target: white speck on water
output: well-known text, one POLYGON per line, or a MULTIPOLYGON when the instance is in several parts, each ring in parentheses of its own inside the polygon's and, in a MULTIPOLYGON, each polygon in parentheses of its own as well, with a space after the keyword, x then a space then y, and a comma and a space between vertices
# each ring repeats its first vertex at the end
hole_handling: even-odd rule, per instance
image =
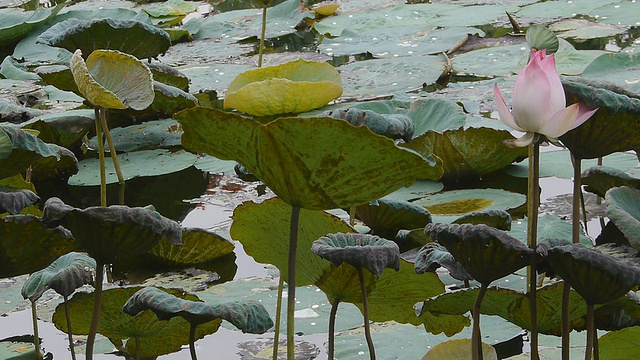
POLYGON ((356 354, 360 355, 364 355, 364 351, 360 351, 356 354))
POLYGON ((311 306, 312 309, 316 309, 320 307, 319 306, 318 304, 315 304, 311 306))

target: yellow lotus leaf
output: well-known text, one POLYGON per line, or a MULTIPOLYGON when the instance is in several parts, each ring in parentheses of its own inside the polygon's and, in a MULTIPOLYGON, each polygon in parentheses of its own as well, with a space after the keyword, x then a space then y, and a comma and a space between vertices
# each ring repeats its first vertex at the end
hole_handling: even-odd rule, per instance
POLYGON ((224 102, 225 109, 233 108, 251 115, 258 116, 294 113, 299 113, 322 107, 342 94, 342 83, 339 72, 328 63, 308 61, 301 59, 275 66, 260 68, 241 73, 229 85, 228 92, 224 102))
POLYGON ((327 16, 331 15, 335 13, 339 7, 339 4, 323 4, 325 5, 320 5, 315 8, 314 11, 318 14, 323 16, 327 16))
MULTIPOLYGON (((471 350, 471 339, 453 339, 441 343, 432 348, 421 360, 463 360, 472 359, 471 350)), ((499 360, 498 359, 495 349, 491 346, 483 342, 482 347, 483 359, 486 360, 499 360)))

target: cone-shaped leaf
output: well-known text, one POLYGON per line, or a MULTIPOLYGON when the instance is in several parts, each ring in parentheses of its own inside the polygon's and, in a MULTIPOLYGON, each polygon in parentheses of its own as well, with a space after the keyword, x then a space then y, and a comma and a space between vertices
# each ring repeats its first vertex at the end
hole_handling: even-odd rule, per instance
POLYGON ((462 224, 464 225, 432 223, 425 226, 425 233, 446 247, 456 260, 462 264, 470 275, 475 279, 483 284, 488 284, 493 281, 503 277, 531 263, 535 252, 518 240, 497 229, 482 224, 478 225, 462 224))
POLYGON ((46 268, 34 273, 26 280, 21 289, 21 293, 24 298, 34 302, 38 300, 46 290, 52 289, 61 295, 66 297, 70 295, 78 288, 86 284, 92 284, 96 266, 95 260, 83 253, 72 252, 62 256, 57 259, 46 268))
POLYGON ((625 247, 614 248, 605 245, 592 248, 585 248, 580 245, 566 245, 549 248, 546 259, 557 274, 568 283, 590 304, 604 304, 615 300, 624 295, 635 286, 640 285, 640 266, 634 259, 637 250, 630 254, 625 251, 625 247))
POLYGON ((32 191, 27 189, 13 189, 0 185, 0 213, 7 212, 12 215, 18 214, 23 209, 38 202, 41 198, 32 191))
POLYGON ((181 230, 178 223, 162 216, 157 212, 147 208, 131 208, 126 206, 94 207, 83 209, 74 208, 65 204, 59 199, 54 197, 46 201, 43 210, 43 221, 49 223, 58 223, 62 224, 73 233, 80 246, 95 259, 106 264, 115 262, 148 250, 154 246, 163 238, 167 238, 175 243, 179 243, 181 238, 181 230))
MULTIPOLYGON (((440 343, 426 353, 422 360, 460 360, 472 358, 471 351, 472 348, 471 343, 471 339, 452 339, 440 343)), ((498 360, 496 350, 490 345, 482 342, 482 359, 487 360, 498 360)))
POLYGON ((225 109, 233 108, 252 115, 259 116, 293 113, 299 113, 322 107, 342 94, 342 83, 340 75, 334 67, 327 63, 315 62, 300 59, 295 61, 275 66, 259 68, 241 73, 230 84, 224 102, 225 109))
POLYGON ((189 151, 196 153, 206 153, 225 160, 236 160, 264 182, 286 203, 308 209, 320 209, 343 208, 366 203, 414 182, 416 178, 437 179, 441 174, 441 167, 414 152, 398 148, 391 139, 375 134, 365 127, 356 127, 343 120, 327 118, 280 118, 267 124, 237 115, 206 108, 197 107, 179 112, 174 116, 183 126, 182 144, 189 151))
POLYGON ((142 110, 146 108, 153 102, 154 96, 152 74, 148 67, 135 57, 115 50, 96 50, 89 55, 85 64, 80 50, 75 50, 70 63, 70 67, 79 90, 85 97, 89 101, 96 106, 113 109, 124 109, 129 107, 135 110, 142 110))
POLYGON ((182 317, 192 324, 202 324, 219 318, 227 320, 239 329, 246 333, 262 334, 273 326, 273 322, 264 306, 255 301, 233 302, 213 305, 202 302, 185 300, 177 297, 155 287, 145 287, 134 294, 124 305, 123 311, 128 314, 134 316, 143 310, 150 309, 162 320, 167 320, 176 316, 182 317))
POLYGON ((457 262, 451 253, 442 245, 436 242, 431 242, 422 247, 417 253, 414 265, 415 273, 420 274, 427 272, 434 272, 437 268, 442 267, 446 268, 452 277, 458 280, 471 280, 473 279, 459 262, 457 262))
POLYGON ((422 228, 427 224, 431 222, 431 214, 424 207, 405 201, 400 201, 388 199, 380 199, 365 205, 356 206, 356 214, 375 234, 388 239, 394 238, 400 229, 413 229, 422 228))
POLYGON ((624 186, 620 187, 612 188, 606 192, 605 196, 606 206, 606 214, 616 226, 625 236, 633 248, 640 249, 640 209, 637 202, 640 201, 640 190, 624 186))
POLYGON ((385 268, 391 268, 399 271, 399 250, 398 245, 391 241, 383 239, 377 236, 366 234, 342 233, 325 235, 314 242, 311 248, 312 252, 321 257, 330 261, 337 266, 345 262, 356 267, 366 268, 375 275, 380 276, 385 268))
POLYGON ((415 132, 415 124, 411 118, 402 114, 379 114, 371 110, 367 110, 352 108, 332 111, 326 111, 319 115, 321 117, 329 117, 343 119, 356 126, 366 126, 376 133, 382 135, 395 139, 402 139, 406 142, 410 142, 415 132))

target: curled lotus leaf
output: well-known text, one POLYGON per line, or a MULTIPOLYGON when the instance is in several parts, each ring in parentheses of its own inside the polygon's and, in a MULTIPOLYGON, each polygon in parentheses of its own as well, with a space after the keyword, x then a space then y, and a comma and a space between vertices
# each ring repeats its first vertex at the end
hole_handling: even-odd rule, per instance
POLYGON ((356 206, 356 214, 374 233, 384 238, 394 238, 399 230, 404 229, 413 229, 422 228, 427 224, 431 222, 431 214, 424 207, 405 201, 401 201, 383 198, 365 205, 356 206))
POLYGON ((606 245, 590 248, 572 244, 568 245, 552 247, 548 249, 546 259, 557 275, 563 279, 584 298, 587 303, 594 304, 605 304, 620 298, 635 286, 640 285, 640 267, 636 259, 637 251, 631 248, 623 246, 616 247, 606 245))
POLYGON ((337 266, 345 262, 355 267, 366 268, 375 275, 380 276, 385 268, 391 268, 398 271, 400 266, 400 255, 398 245, 391 241, 372 235, 366 234, 344 233, 337 233, 335 234, 328 234, 313 242, 311 249, 313 253, 325 259, 330 261, 337 266))
POLYGON ((224 102, 224 109, 232 108, 251 115, 261 116, 304 112, 322 107, 342 94, 342 81, 337 70, 328 63, 308 61, 303 59, 269 67, 265 67, 247 71, 240 74, 230 83, 224 102))
POLYGON ((502 230, 507 231, 511 230, 511 215, 507 211, 499 209, 491 209, 487 210, 470 212, 454 220, 453 223, 458 224, 483 224, 502 230))
POLYGON ((619 169, 606 166, 594 166, 584 171, 581 175, 583 185, 585 185, 585 190, 596 194, 599 196, 604 197, 608 190, 615 187, 626 186, 633 188, 640 189, 640 179, 632 177, 625 172, 619 169))
POLYGON ((624 235, 627 239, 632 247, 640 250, 640 209, 637 205, 640 198, 640 190, 625 186, 612 188, 605 193, 606 210, 606 214, 609 218, 624 235))
POLYGON ((0 186, 0 213, 7 212, 12 215, 18 214, 23 209, 38 202, 41 198, 29 189, 13 189, 0 186))
POLYGON ((150 308, 160 320, 167 320, 177 316, 182 317, 190 323, 196 325, 203 324, 216 319, 223 319, 230 322, 239 329, 246 333, 261 334, 265 332, 273 326, 273 321, 264 306, 256 301, 238 301, 212 305, 203 302, 186 300, 177 297, 155 287, 145 287, 134 294, 124 305, 123 311, 128 314, 134 316, 140 312, 150 308))
POLYGON ((22 287, 21 292, 23 298, 28 299, 32 302, 37 301, 47 289, 52 289, 62 296, 67 297, 73 293, 76 289, 81 287, 86 284, 92 284, 96 266, 95 260, 83 253, 75 252, 71 252, 60 257, 44 269, 34 272, 25 282, 22 287))
POLYGON ((414 269, 417 274, 421 274, 427 272, 434 272, 437 268, 442 267, 446 268, 452 277, 458 280, 464 281, 473 279, 462 266, 444 246, 436 242, 432 242, 423 246, 417 253, 414 265, 414 269))
POLYGON ((457 261, 461 263, 469 274, 482 284, 488 284, 493 281, 508 275, 518 270, 532 262, 535 251, 529 248, 521 242, 502 231, 483 224, 478 225, 466 224, 452 224, 432 223, 425 226, 425 233, 448 249, 457 261))
POLYGON ((146 108, 154 101, 154 95, 152 74, 148 67, 134 56, 114 50, 97 50, 92 52, 85 62, 82 57, 82 50, 76 50, 71 58, 70 67, 78 89, 86 99, 96 106, 113 109, 124 109, 129 107, 135 110, 142 110, 146 108))
POLYGON ((415 132, 415 125, 412 119, 406 115, 402 114, 379 114, 371 110, 366 110, 355 108, 349 108, 351 109, 330 110, 322 113, 318 116, 336 118, 345 120, 356 126, 366 126, 376 133, 394 139, 402 139, 406 142, 410 142, 415 132))
POLYGON ((163 238, 167 238, 174 243, 181 243, 181 229, 178 223, 163 216, 148 207, 132 207, 116 205, 105 207, 96 206, 83 209, 75 208, 66 204, 60 199, 53 197, 45 202, 43 210, 43 221, 46 223, 61 224, 71 231, 80 246, 92 257, 104 264, 112 263, 145 252, 154 246, 163 238))

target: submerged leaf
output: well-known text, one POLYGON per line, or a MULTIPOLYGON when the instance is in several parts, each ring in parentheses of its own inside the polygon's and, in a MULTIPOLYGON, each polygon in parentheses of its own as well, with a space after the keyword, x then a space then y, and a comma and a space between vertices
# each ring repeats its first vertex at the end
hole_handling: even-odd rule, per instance
POLYGON ((73 293, 78 288, 86 284, 92 284, 96 266, 95 260, 83 253, 72 252, 62 256, 57 259, 47 267, 39 271, 33 273, 25 282, 22 287, 21 292, 23 298, 28 299, 32 302, 37 301, 47 289, 52 289, 62 296, 67 297, 73 293))

